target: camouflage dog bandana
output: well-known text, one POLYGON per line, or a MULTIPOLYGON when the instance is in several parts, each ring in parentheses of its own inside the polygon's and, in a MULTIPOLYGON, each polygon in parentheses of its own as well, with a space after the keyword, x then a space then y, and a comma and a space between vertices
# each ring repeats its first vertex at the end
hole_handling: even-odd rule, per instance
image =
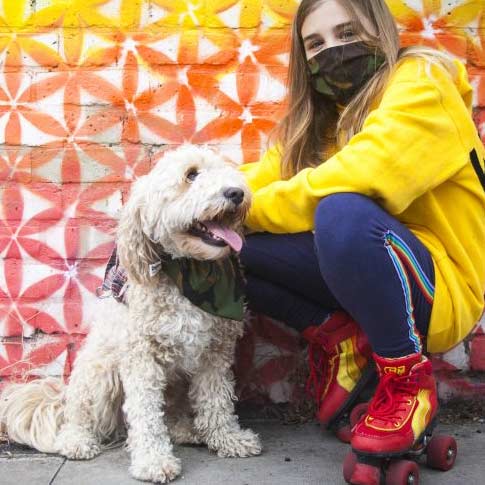
POLYGON ((385 60, 385 56, 376 48, 359 41, 341 45, 322 50, 312 58, 308 60, 312 86, 317 92, 326 96, 341 105, 346 105, 374 75, 385 60))
MULTIPOLYGON (((165 272, 175 284, 183 295, 195 305, 208 313, 230 319, 242 321, 244 312, 244 280, 242 270, 237 256, 232 253, 229 257, 215 261, 201 261, 189 258, 181 258, 173 259, 167 255, 162 255, 159 262, 150 265, 150 275, 154 276, 161 270, 165 272)), ((112 296, 119 302, 126 303, 125 295, 128 284, 126 271, 120 266, 115 247, 106 268, 104 280, 102 286, 97 289, 97 296, 101 298, 112 296)))

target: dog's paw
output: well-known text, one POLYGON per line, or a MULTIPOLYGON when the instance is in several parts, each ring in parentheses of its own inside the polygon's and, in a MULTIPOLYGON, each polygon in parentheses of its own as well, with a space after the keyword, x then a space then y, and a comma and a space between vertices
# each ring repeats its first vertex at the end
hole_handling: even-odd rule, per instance
POLYGON ((179 476, 181 472, 181 463, 179 459, 172 455, 154 456, 148 456, 148 455, 143 458, 134 460, 130 467, 130 472, 133 477, 139 480, 152 482, 155 483, 167 483, 179 476))
POLYGON ((222 432, 212 436, 208 444, 209 448, 217 452, 218 456, 223 457, 247 457, 259 455, 262 450, 261 442, 257 434, 247 428, 246 430, 222 432))
POLYGON ((101 452, 101 448, 99 442, 92 434, 81 428, 76 426, 77 427, 66 427, 61 430, 56 440, 56 448, 60 454, 72 460, 88 460, 93 458, 101 452))

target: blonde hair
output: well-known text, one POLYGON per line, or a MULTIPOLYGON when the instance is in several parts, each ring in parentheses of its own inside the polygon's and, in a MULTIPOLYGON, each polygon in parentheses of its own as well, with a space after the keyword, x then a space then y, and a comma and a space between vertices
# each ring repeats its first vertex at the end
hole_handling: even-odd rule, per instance
POLYGON ((322 103, 322 97, 312 89, 301 31, 305 18, 325 0, 302 0, 297 11, 292 26, 289 68, 287 84, 288 90, 288 111, 269 139, 276 141, 282 156, 281 170, 283 178, 289 178, 304 168, 321 164, 330 150, 335 147, 341 148, 356 134, 360 131, 374 102, 382 95, 390 74, 403 59, 411 57, 419 57, 431 64, 445 68, 452 76, 456 76, 456 68, 448 55, 428 47, 415 46, 400 50, 398 30, 395 21, 384 0, 337 0, 349 13, 355 33, 370 46, 379 48, 384 55, 385 62, 359 93, 350 102, 340 114, 334 102, 322 103), (369 32, 359 20, 363 17, 367 19, 375 32, 369 32), (314 108, 318 100, 318 109, 314 108))

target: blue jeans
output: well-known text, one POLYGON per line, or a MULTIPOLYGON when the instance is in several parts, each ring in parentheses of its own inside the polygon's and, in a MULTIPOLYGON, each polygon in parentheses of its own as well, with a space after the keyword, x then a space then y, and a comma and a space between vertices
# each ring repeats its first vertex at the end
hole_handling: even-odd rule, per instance
POLYGON ((434 290, 434 267, 430 253, 409 229, 390 215, 371 199, 355 193, 340 193, 328 196, 321 200, 316 210, 314 233, 279 234, 259 233, 248 236, 241 252, 241 259, 245 269, 247 281, 247 298, 250 309, 284 322, 300 331, 311 325, 319 325, 333 310, 343 309, 351 315, 367 335, 374 352, 385 357, 399 357, 423 350, 419 335, 426 336, 432 309, 434 290))

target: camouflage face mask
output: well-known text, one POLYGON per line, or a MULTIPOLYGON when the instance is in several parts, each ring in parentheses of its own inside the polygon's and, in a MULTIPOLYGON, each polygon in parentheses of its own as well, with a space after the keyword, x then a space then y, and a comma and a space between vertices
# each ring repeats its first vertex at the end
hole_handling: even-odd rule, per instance
POLYGON ((379 68, 385 61, 385 55, 375 47, 371 47, 360 41, 329 48, 322 51, 308 61, 312 85, 315 90, 341 105, 347 105, 350 101, 373 76, 379 68))

